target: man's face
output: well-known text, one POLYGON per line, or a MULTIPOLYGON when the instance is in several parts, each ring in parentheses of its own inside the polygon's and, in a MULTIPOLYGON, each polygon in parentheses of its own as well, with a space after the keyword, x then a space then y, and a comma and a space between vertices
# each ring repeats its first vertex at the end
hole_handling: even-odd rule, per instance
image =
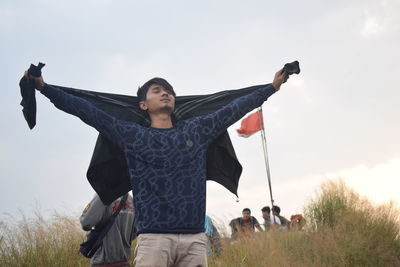
POLYGON ((263 218, 268 218, 270 215, 268 211, 262 211, 262 214, 263 218))
POLYGON ((147 110, 151 113, 167 113, 171 114, 174 110, 175 106, 175 98, 171 91, 167 91, 163 86, 156 84, 152 84, 149 88, 146 95, 146 100, 140 102, 140 106, 143 110, 147 110))
POLYGON ((244 220, 248 220, 250 217, 251 213, 248 211, 243 211, 242 213, 242 217, 244 220))

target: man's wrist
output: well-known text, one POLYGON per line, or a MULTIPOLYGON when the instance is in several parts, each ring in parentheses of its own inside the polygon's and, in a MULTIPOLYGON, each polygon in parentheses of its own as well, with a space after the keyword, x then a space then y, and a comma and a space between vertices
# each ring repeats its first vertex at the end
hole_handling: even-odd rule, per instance
POLYGON ((279 87, 274 83, 271 84, 275 90, 276 91, 274 92, 279 91, 280 87, 279 87))
POLYGON ((43 82, 38 83, 40 84, 36 84, 36 89, 40 91, 47 85, 43 82))

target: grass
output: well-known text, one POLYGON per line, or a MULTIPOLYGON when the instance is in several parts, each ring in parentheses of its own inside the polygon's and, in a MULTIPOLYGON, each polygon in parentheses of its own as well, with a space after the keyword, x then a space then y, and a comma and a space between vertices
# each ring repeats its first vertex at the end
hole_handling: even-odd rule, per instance
POLYGON ((79 250, 79 245, 82 241, 85 233, 80 229, 79 222, 76 217, 68 216, 64 216, 54 213, 50 219, 45 219, 37 212, 35 218, 27 218, 23 215, 21 220, 16 220, 11 217, 0 221, 0 266, 14 267, 25 266, 75 266, 88 266, 89 260, 80 255, 79 250))
POLYGON ((224 246, 225 250, 222 257, 210 260, 210 266, 375 266, 400 266, 400 233, 399 210, 391 203, 384 205, 374 205, 350 189, 341 181, 334 182, 330 181, 322 185, 320 194, 305 207, 305 215, 307 222, 306 228, 302 231, 277 231, 261 233, 250 239, 245 239, 233 244, 229 243, 224 246))
MULTIPOLYGON (((400 266, 400 233, 399 210, 393 203, 382 205, 375 205, 348 188, 341 181, 331 182, 322 185, 319 195, 303 209, 308 225, 301 231, 274 231, 259 233, 250 238, 244 238, 233 243, 227 238, 223 239, 224 252, 218 258, 209 258, 209 266, 323 266, 400 266)), ((89 261, 78 253, 78 247, 85 234, 80 228, 77 216, 62 216, 55 213, 50 220, 45 220, 39 213, 33 218, 23 218, 19 220, 10 219, 0 221, 0 266, 88 266, 89 261)), ((227 232, 225 228, 221 232, 227 232)))

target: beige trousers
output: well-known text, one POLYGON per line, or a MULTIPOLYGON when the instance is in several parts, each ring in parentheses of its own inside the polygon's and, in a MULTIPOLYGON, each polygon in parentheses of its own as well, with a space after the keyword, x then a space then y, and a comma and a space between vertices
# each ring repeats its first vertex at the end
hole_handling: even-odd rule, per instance
POLYGON ((204 233, 190 234, 161 234, 141 234, 138 236, 137 245, 135 249, 134 267, 207 267, 206 246, 207 242, 207 238, 204 233))

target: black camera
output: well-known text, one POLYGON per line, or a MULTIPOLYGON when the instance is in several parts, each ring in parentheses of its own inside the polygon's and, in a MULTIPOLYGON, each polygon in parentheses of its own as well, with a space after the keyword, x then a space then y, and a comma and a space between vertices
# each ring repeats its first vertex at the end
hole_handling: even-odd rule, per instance
POLYGON ((295 74, 299 74, 300 72, 299 62, 297 61, 293 61, 295 62, 285 64, 283 68, 283 72, 287 74, 288 75, 295 74))

